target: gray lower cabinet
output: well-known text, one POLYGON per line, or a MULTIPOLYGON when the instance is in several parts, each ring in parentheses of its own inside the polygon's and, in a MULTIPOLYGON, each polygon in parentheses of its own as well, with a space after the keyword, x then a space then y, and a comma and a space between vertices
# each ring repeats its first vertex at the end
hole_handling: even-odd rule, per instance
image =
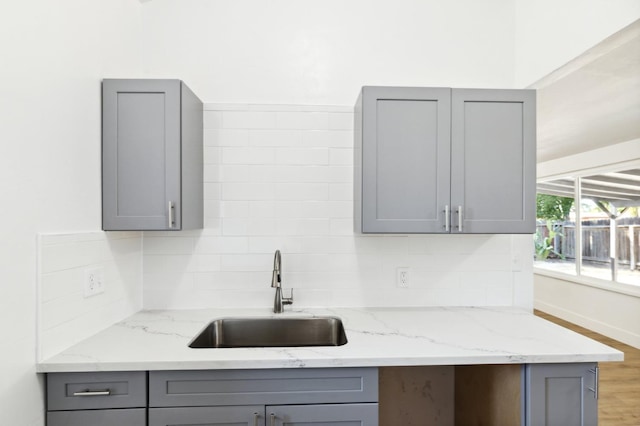
POLYGON ((187 407, 153 408, 149 409, 149 426, 213 426, 220 425, 249 426, 288 426, 301 425, 370 426, 376 426, 378 422, 378 403, 369 403, 367 404, 319 404, 264 406, 230 406, 208 407, 187 407))
POLYGON ((180 80, 125 79, 105 79, 102 83, 102 182, 103 230, 170 230, 197 229, 203 227, 203 104, 191 90, 180 80))
POLYGON ((355 107, 354 146, 354 211, 355 231, 365 233, 534 233, 535 227, 535 90, 463 89, 399 87, 363 87, 355 107))
POLYGON ((147 372, 99 372, 97 373, 56 373, 47 375, 47 426, 145 426, 147 422, 147 372))
POLYGON ((239 426, 265 426, 265 410, 264 406, 218 406, 216 407, 183 407, 153 408, 149 409, 149 426, 226 426, 230 425, 239 426))
POLYGON ((526 418, 526 424, 530 426, 596 426, 598 422, 598 405, 597 401, 598 377, 598 367, 596 363, 577 363, 573 364, 530 364, 526 366, 527 385, 526 418))
POLYGON ((334 405, 330 404, 314 405, 272 406, 266 407, 266 417, 268 426, 316 426, 320 425, 333 426, 378 426, 378 403, 371 403, 369 404, 348 404, 334 405))
POLYGON ((324 369, 217 370, 185 371, 150 371, 149 376, 149 426, 215 425, 280 426, 307 425, 378 426, 378 368, 329 368, 324 369))
POLYGON ((62 411, 47 412, 47 426, 146 426, 146 408, 138 409, 120 409, 98 410, 62 411))

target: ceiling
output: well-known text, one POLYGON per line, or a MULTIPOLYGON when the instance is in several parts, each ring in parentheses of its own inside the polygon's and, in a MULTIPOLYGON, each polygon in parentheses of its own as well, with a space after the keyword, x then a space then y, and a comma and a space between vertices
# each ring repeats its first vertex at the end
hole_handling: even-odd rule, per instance
MULTIPOLYGON (((640 169, 627 170, 608 173, 604 173, 582 177, 581 182, 582 198, 587 198, 596 201, 603 201, 608 202, 618 207, 625 207, 640 206, 640 169)), ((537 183, 537 192, 552 195, 574 198, 574 179, 570 178, 565 178, 542 182, 537 183)))
POLYGON ((537 162, 543 162, 622 142, 640 138, 640 19, 600 43, 580 56, 531 86, 538 90, 537 129, 537 162))

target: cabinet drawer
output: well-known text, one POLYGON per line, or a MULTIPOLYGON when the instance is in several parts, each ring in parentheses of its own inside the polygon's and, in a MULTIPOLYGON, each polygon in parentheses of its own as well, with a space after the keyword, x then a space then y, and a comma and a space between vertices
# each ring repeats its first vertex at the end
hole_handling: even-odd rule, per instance
POLYGON ((146 407, 146 372, 105 372, 103 373, 52 373, 47 375, 47 399, 49 411, 60 410, 79 410, 109 408, 127 408, 146 407))
POLYGON ((138 409, 117 409, 99 410, 57 411, 47 413, 47 426, 99 426, 146 426, 146 409, 140 408, 138 409))
POLYGON ((288 369, 266 370, 222 370, 150 372, 149 381, 149 401, 151 407, 178 406, 277 404, 306 404, 362 402, 378 402, 378 368, 338 368, 336 369, 288 369))

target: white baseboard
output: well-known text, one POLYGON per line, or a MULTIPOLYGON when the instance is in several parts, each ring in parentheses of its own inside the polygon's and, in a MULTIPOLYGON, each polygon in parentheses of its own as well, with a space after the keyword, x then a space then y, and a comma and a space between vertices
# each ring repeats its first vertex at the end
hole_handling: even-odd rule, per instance
POLYGON ((634 333, 627 330, 616 327, 599 320, 582 315, 562 307, 538 300, 534 300, 534 308, 549 314, 609 337, 634 347, 640 349, 640 335, 634 333))

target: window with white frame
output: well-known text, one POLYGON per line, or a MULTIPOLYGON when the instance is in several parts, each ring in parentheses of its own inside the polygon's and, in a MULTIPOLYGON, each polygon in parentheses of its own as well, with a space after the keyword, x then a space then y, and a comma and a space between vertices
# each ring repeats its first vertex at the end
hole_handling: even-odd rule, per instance
POLYGON ((596 173, 589 175, 553 179, 539 182, 537 190, 537 231, 534 236, 535 258, 534 265, 539 268, 577 276, 582 276, 640 286, 640 168, 596 173))

